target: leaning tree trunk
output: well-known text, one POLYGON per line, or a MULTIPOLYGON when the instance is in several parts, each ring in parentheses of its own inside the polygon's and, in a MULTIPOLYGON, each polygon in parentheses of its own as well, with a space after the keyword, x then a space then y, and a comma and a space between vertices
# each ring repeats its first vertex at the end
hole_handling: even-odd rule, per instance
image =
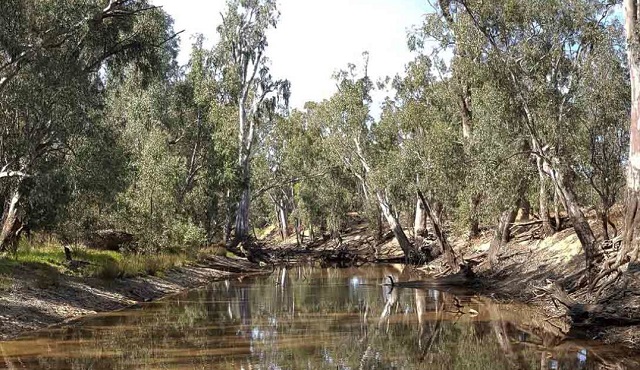
POLYGON ((440 217, 437 216, 429 203, 424 196, 421 191, 418 191, 418 195, 432 224, 436 237, 445 256, 446 263, 453 273, 459 272, 461 268, 465 266, 464 260, 458 257, 450 244, 449 244, 442 226, 440 217))
POLYGON ((396 217, 391 210, 389 205, 382 191, 377 191, 376 194, 381 210, 388 224, 405 256, 408 261, 413 262, 417 260, 419 256, 413 245, 410 242, 396 217))
POLYGON ((555 231, 551 225, 548 206, 548 197, 547 188, 548 180, 543 170, 543 166, 540 160, 538 162, 539 184, 540 182, 539 195, 539 208, 540 218, 542 222, 543 237, 547 237, 553 235, 555 231))
POLYGON ((566 209, 575 231, 580 241, 585 253, 585 259, 588 276, 590 281, 593 281, 593 269, 596 255, 597 245, 597 241, 593 232, 577 201, 577 198, 572 188, 567 183, 561 169, 555 169, 552 174, 552 178, 554 181, 562 202, 566 209))
POLYGON ((22 195, 20 191, 20 185, 18 182, 11 193, 11 197, 3 212, 2 221, 2 228, 0 232, 0 251, 6 251, 14 236, 15 225, 17 218, 18 204, 22 195))
POLYGON ((494 237, 491 242, 488 252, 488 258, 489 262, 492 267, 497 263, 497 258, 500 252, 500 249, 509 242, 510 238, 510 227, 515 220, 517 214, 517 210, 513 207, 512 209, 506 210, 501 214, 498 226, 495 232, 494 237))
POLYGON ((280 233, 283 240, 289 237, 288 228, 287 211, 286 207, 286 203, 282 200, 277 199, 273 196, 269 195, 275 206, 276 212, 277 217, 280 228, 280 233))

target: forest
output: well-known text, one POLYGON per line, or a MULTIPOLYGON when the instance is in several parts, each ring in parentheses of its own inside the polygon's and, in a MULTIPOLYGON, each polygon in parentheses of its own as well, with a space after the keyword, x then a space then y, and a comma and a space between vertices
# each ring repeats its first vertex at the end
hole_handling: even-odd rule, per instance
POLYGON ((8 255, 21 249, 23 235, 52 235, 65 244, 81 243, 100 230, 115 230, 132 236, 130 254, 184 253, 217 243, 237 252, 270 225, 277 225, 281 237, 296 234, 298 243, 339 235, 355 212, 381 235, 390 229, 409 262, 422 264, 443 254, 453 272, 466 265, 448 241, 453 235, 473 239, 486 232, 494 236, 488 256, 495 258, 510 237, 510 227, 518 217, 541 225, 535 238, 545 238, 568 226, 575 228, 585 256, 585 270, 593 286, 623 272, 625 266, 638 259, 637 227, 640 178, 637 87, 640 70, 637 2, 608 0, 441 0, 432 2, 433 11, 407 32, 406 44, 416 57, 394 76, 369 76, 369 53, 345 66, 336 66, 336 92, 326 100, 305 103, 304 109, 289 109, 289 97, 296 93, 285 76, 271 75, 267 34, 278 25, 280 14, 275 0, 227 0, 226 11, 215 20, 219 41, 209 49, 201 36, 195 40, 188 64, 177 63, 179 30, 174 29, 171 15, 146 0, 86 0, 40 1, 5 0, 0 7, 0 189, 3 205, 0 247, 8 255), (599 249, 613 240, 622 245, 613 259, 603 259, 599 249), (390 92, 378 110, 371 96, 374 91, 390 92), (611 217, 615 205, 626 207, 624 217, 611 217), (434 234, 437 243, 424 243, 426 232, 434 234), (596 211, 597 222, 589 222, 586 213, 596 211))

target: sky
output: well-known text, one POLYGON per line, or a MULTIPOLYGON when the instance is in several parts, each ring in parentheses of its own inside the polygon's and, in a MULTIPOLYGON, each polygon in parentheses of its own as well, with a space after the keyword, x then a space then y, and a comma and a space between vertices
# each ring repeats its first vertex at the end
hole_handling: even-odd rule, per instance
MULTIPOLYGON (((424 16, 430 9, 426 0, 279 0, 280 20, 277 28, 269 33, 267 55, 271 62, 271 70, 274 77, 289 79, 292 84, 291 108, 302 108, 306 101, 320 101, 330 97, 337 89, 331 77, 335 71, 346 68, 348 63, 362 65, 364 51, 369 51, 369 74, 375 80, 388 76, 393 76, 404 71, 404 65, 414 58, 407 48, 406 38, 407 32, 412 26, 421 24, 424 16)), ((225 8, 225 0, 151 0, 155 5, 159 5, 175 19, 175 31, 186 30, 181 36, 181 51, 178 62, 185 64, 188 60, 193 35, 201 33, 207 38, 209 47, 216 42, 217 36, 215 29, 221 22, 220 14, 225 8)), ((385 92, 374 93, 374 104, 379 104, 383 100, 385 92)))

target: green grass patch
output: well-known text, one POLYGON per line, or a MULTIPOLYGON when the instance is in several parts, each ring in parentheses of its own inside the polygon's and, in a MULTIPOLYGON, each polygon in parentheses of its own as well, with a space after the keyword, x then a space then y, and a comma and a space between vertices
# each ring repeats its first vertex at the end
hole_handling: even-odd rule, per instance
MULTIPOLYGON (((89 277, 96 277, 109 280, 125 277, 132 277, 148 275, 160 275, 170 269, 183 266, 190 260, 184 254, 166 253, 137 255, 133 254, 123 254, 113 251, 95 250, 76 245, 71 246, 73 260, 87 262, 77 267, 70 266, 66 259, 63 244, 54 239, 50 238, 45 240, 41 239, 22 240, 15 255, 0 256, 0 278, 11 279, 17 269, 26 269, 33 270, 33 275, 37 286, 45 288, 57 284, 61 274, 89 277)), ((4 283, 0 279, 0 292, 4 283)))
POLYGON ((131 255, 121 256, 116 260, 97 265, 90 275, 105 279, 112 279, 126 277, 132 277, 148 275, 154 276, 158 276, 171 269, 183 266, 189 261, 185 256, 177 254, 169 254, 161 253, 154 255, 131 255))

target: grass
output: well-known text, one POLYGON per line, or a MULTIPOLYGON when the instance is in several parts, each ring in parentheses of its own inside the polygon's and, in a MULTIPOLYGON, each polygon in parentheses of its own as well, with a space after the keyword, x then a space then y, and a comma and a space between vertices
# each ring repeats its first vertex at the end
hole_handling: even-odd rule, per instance
POLYGON ((34 280, 37 286, 46 287, 57 284, 59 275, 70 275, 86 277, 95 277, 110 280, 118 278, 151 275, 160 275, 173 268, 184 266, 190 259, 182 254, 163 253, 139 255, 131 254, 123 254, 113 251, 95 250, 76 245, 70 246, 74 260, 88 262, 80 267, 74 268, 67 263, 64 251, 63 244, 53 238, 36 238, 28 240, 21 240, 16 254, 0 256, 0 292, 10 289, 13 285, 12 277, 18 269, 27 269, 33 271, 34 280))
POLYGON ((132 277, 148 275, 155 276, 161 275, 168 270, 183 266, 189 261, 185 255, 160 253, 155 255, 120 255, 119 258, 102 264, 93 265, 91 276, 99 277, 105 279, 112 279, 124 277, 132 277))

